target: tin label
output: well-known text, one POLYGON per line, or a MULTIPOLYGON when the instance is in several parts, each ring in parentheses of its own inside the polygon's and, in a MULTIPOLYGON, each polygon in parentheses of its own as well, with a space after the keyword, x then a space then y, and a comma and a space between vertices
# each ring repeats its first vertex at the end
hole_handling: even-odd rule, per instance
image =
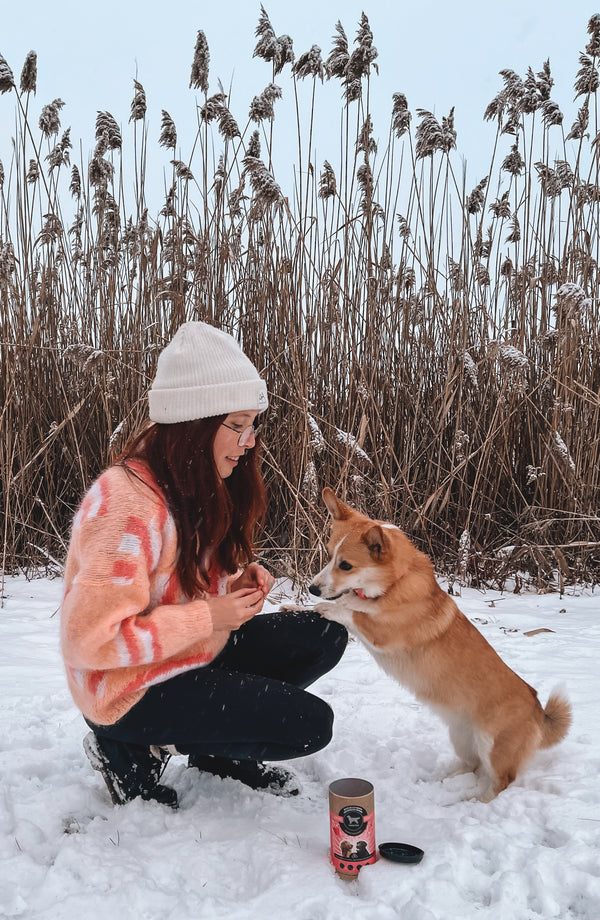
POLYGON ((366 810, 360 806, 348 805, 343 807, 338 814, 330 812, 331 847, 331 858, 337 872, 341 875, 356 876, 364 865, 375 863, 376 859, 375 850, 375 836, 374 813, 367 814, 366 810))

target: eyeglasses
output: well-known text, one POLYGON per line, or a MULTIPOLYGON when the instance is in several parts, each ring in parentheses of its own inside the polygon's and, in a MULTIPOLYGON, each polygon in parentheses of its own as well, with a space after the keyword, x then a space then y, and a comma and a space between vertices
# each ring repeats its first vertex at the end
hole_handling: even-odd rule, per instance
POLYGON ((256 439, 259 435, 262 429, 262 424, 256 425, 251 425, 240 432, 238 429, 224 423, 220 423, 225 427, 239 435, 237 444, 241 447, 244 447, 248 445, 252 439, 256 439))

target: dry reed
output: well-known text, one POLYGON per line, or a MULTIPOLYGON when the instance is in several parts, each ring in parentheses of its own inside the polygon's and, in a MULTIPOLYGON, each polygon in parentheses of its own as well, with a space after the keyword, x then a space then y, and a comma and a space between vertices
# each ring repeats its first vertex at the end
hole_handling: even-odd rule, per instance
POLYGON ((232 113, 233 100, 209 90, 209 49, 204 33, 198 32, 190 84, 203 93, 193 157, 176 159, 177 128, 165 110, 157 143, 170 155, 164 204, 153 217, 146 202, 146 95, 136 80, 128 135, 108 112, 97 113, 96 146, 86 162, 72 165, 69 129, 60 134, 63 103, 58 99, 42 107, 36 131, 30 97, 36 86, 36 55, 28 54, 19 86, 0 55, 0 92, 15 98, 17 134, 0 167, 0 522, 3 535, 2 572, 60 566, 74 510, 84 490, 145 415, 145 397, 159 351, 184 319, 204 319, 232 331, 265 375, 273 398, 266 419, 264 458, 271 505, 261 552, 274 570, 302 582, 322 560, 325 519, 318 492, 328 484, 359 507, 402 526, 454 581, 501 585, 532 579, 541 591, 600 578, 600 362, 598 282, 600 187, 596 101, 600 55, 600 17, 592 17, 575 87, 579 110, 566 137, 547 62, 538 74, 502 71, 503 86, 484 114, 498 126, 488 171, 472 190, 456 171, 453 110, 441 120, 418 108, 416 129, 403 93, 392 96, 388 144, 376 144, 368 99, 377 53, 366 15, 360 21, 353 49, 340 22, 325 64, 318 46, 296 58, 288 35, 278 37, 262 7, 255 54, 270 65, 265 89, 252 98, 245 129, 232 113), (298 137, 299 165, 292 195, 272 171, 278 107, 289 93, 273 81, 288 66, 297 106, 296 81, 316 81, 339 80, 343 91, 340 159, 314 162, 311 113, 308 146, 298 137), (122 147, 134 145, 133 202, 123 178, 122 147), (561 159, 550 160, 548 151, 559 146, 561 159))

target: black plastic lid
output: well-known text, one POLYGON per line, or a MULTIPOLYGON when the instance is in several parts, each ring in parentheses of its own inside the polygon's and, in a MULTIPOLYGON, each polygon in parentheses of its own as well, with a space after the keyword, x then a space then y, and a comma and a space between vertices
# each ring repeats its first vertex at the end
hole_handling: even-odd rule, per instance
POLYGON ((379 852, 383 858, 396 862, 410 864, 415 864, 420 862, 424 855, 424 851, 413 845, 395 842, 387 842, 379 845, 379 852))

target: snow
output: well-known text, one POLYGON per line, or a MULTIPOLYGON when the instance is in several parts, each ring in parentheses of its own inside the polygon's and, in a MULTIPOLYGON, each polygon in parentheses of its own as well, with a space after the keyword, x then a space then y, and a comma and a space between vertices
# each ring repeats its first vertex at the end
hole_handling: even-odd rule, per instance
MULTIPOLYGON (((437 920, 571 918, 595 920, 600 916, 600 685, 597 675, 600 644, 599 594, 589 589, 569 589, 568 595, 504 594, 463 589, 459 605, 508 663, 537 689, 543 704, 554 685, 564 682, 574 707, 574 724, 562 745, 538 754, 515 783, 488 805, 476 800, 477 782, 473 774, 451 775, 457 764, 442 721, 383 673, 360 644, 352 640, 340 664, 311 688, 332 704, 336 714, 334 740, 323 752, 287 764, 301 777, 303 792, 298 798, 282 799, 188 769, 182 757, 172 758, 164 778, 179 792, 181 807, 176 813, 155 803, 138 801, 114 808, 99 775, 89 766, 80 744, 87 728, 68 695, 58 648, 60 580, 6 579, 0 621, 0 917, 51 920, 113 917, 117 920, 246 920, 276 916, 290 920, 437 920), (329 861, 328 783, 344 776, 361 776, 375 785, 376 840, 412 843, 426 850, 422 863, 408 866, 379 860, 352 882, 337 878, 329 861)), ((276 609, 282 598, 274 593, 269 609, 276 609)))

